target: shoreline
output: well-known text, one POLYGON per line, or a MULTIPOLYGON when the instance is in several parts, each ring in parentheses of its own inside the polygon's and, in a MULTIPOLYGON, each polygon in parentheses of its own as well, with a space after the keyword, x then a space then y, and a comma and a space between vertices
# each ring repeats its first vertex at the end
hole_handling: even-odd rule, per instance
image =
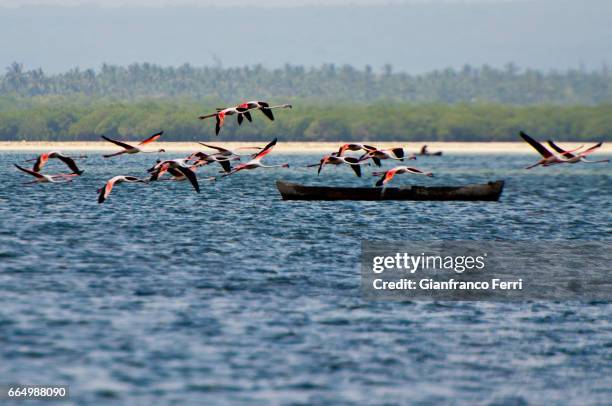
MULTIPOLYGON (((400 142, 386 142, 365 141, 362 143, 373 144, 379 148, 404 147, 407 153, 415 153, 419 151, 422 145, 427 144, 430 152, 441 151, 445 154, 527 154, 535 152, 532 147, 523 141, 511 142, 432 142, 422 141, 400 142)), ((108 142, 99 141, 0 141, 0 152, 41 152, 54 150, 67 151, 79 151, 102 152, 119 151, 120 148, 108 142)), ((275 147, 274 152, 284 154, 319 153, 329 153, 337 150, 344 142, 280 142, 275 147)), ((193 152, 207 149, 194 141, 192 142, 156 142, 145 147, 147 151, 155 151, 159 149, 164 149, 168 152, 193 152)), ((243 142, 237 141, 225 142, 221 140, 207 140, 208 143, 230 149, 248 146, 263 146, 267 142, 243 142)), ((559 142, 560 146, 569 149, 579 148, 581 145, 588 146, 596 142, 559 142)), ((604 144, 596 154, 612 154, 612 144, 604 144)), ((349 142, 360 143, 356 141, 349 142)))

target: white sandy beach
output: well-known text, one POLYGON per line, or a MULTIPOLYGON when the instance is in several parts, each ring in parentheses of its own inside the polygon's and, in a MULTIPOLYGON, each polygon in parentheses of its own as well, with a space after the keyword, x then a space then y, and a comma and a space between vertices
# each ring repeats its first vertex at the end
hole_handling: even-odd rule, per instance
MULTIPOLYGON (((442 151, 446 154, 526 154, 535 152, 529 145, 523 142, 412 142, 408 143, 402 142, 379 142, 365 141, 380 148, 403 147, 410 153, 418 152, 422 145, 427 144, 430 152, 442 151)), ((36 152, 57 150, 66 151, 101 152, 117 151, 121 149, 110 143, 101 141, 83 142, 55 142, 43 141, 37 142, 24 141, 20 142, 0 142, 0 152, 7 152, 11 151, 20 152, 36 152)), ((328 153, 336 150, 344 142, 284 142, 281 139, 275 148, 275 153, 295 154, 302 153, 328 153)), ((149 145, 146 149, 152 151, 164 149, 168 152, 192 152, 206 149, 195 142, 159 142, 149 145)), ((208 143, 231 149, 238 147, 251 146, 263 146, 266 142, 225 142, 221 140, 208 141, 208 143)), ((593 143, 573 142, 559 142, 560 146, 570 149, 577 148, 582 145, 589 145, 593 143)), ((602 154, 612 154, 612 146, 605 143, 597 153, 602 154)))

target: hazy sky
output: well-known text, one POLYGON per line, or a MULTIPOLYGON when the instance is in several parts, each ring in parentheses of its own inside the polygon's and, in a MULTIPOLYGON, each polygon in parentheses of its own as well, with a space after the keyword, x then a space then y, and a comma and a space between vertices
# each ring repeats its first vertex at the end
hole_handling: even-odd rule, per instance
MULTIPOLYGON (((294 65, 319 66, 325 63, 348 64, 361 68, 368 64, 378 71, 388 62, 398 71, 417 73, 450 67, 491 65, 499 68, 510 62, 524 68, 564 70, 581 66, 592 69, 600 68, 603 63, 612 64, 612 0, 555 0, 470 2, 452 1, 403 2, 362 0, 336 0, 337 3, 367 4, 371 7, 322 7, 244 8, 188 7, 150 8, 34 7, 0 8, 0 70, 13 62, 21 62, 28 69, 40 67, 48 72, 59 72, 74 68, 98 68, 104 63, 125 65, 136 62, 148 62, 168 66, 178 66, 184 63, 200 66, 218 64, 229 67, 261 64, 272 69, 287 63, 294 65)), ((272 7, 287 0, 201 0, 202 5, 237 3, 272 7)), ((105 5, 127 3, 132 5, 162 3, 168 0, 105 0, 105 5)), ((67 3, 73 0, 36 0, 46 4, 67 3)), ((297 0, 291 4, 312 4, 324 0, 297 0)), ((99 4, 102 0, 74 0, 81 3, 99 4)), ((17 0, 0 0, 0 4, 17 3, 17 0)), ((21 6, 29 0, 19 0, 21 6)))
POLYGON ((0 0, 0 6, 11 7, 17 7, 26 5, 65 6, 92 5, 106 7, 118 7, 122 6, 143 7, 186 6, 205 6, 226 7, 239 6, 262 7, 278 7, 320 5, 374 5, 397 4, 440 3, 463 3, 486 2, 493 3, 498 2, 521 1, 535 1, 533 0, 259 0, 255 1, 251 0, 136 0, 0 0))

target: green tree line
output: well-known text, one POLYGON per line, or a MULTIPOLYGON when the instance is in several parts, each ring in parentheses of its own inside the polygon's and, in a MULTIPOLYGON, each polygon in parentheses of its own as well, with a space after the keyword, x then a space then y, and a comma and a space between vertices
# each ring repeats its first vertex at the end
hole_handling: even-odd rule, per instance
MULTIPOLYGON (((275 110, 276 119, 273 123, 258 112, 253 112, 253 122, 238 126, 234 117, 228 117, 218 140, 267 140, 274 137, 287 141, 387 140, 408 141, 412 140, 469 141, 515 141, 520 130, 527 131, 537 137, 550 137, 560 140, 612 140, 612 103, 593 106, 554 106, 550 105, 516 106, 486 103, 426 104, 381 102, 370 104, 338 104, 312 103, 296 100, 292 110, 275 110)), ((76 99, 51 98, 23 100, 0 98, 0 140, 99 140, 100 134, 125 139, 141 139, 152 132, 165 130, 164 140, 184 141, 214 139, 214 119, 201 121, 196 118, 203 113, 214 111, 215 103, 204 104, 190 100, 165 100, 133 102, 83 101, 76 99)))
POLYGON ((575 70, 543 72, 530 69, 523 70, 510 63, 502 70, 486 66, 479 67, 465 66, 461 69, 445 69, 417 75, 395 72, 389 64, 380 72, 376 72, 369 66, 358 68, 348 65, 339 66, 328 64, 318 67, 309 67, 289 65, 276 69, 268 69, 258 65, 238 68, 196 67, 187 64, 177 67, 163 67, 149 63, 135 64, 123 67, 105 64, 98 69, 74 69, 64 73, 47 74, 41 69, 26 70, 21 63, 13 63, 0 78, 0 96, 22 98, 45 96, 86 96, 96 98, 109 98, 119 102, 146 99, 182 98, 203 102, 212 100, 229 103, 244 99, 270 99, 274 98, 351 103, 397 102, 453 104, 458 103, 497 103, 519 105, 548 104, 561 105, 594 105, 612 102, 612 76, 605 65, 598 71, 575 70))

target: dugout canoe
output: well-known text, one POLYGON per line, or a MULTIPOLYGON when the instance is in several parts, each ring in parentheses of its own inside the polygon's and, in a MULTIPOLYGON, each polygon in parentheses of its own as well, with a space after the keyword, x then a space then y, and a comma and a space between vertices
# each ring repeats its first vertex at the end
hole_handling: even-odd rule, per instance
POLYGON ((431 187, 421 186, 413 186, 378 188, 364 187, 333 187, 309 186, 277 180, 276 185, 281 195, 283 200, 365 200, 369 201, 384 200, 438 201, 498 201, 503 191, 504 181, 500 180, 483 184, 472 184, 461 186, 435 186, 431 187))

